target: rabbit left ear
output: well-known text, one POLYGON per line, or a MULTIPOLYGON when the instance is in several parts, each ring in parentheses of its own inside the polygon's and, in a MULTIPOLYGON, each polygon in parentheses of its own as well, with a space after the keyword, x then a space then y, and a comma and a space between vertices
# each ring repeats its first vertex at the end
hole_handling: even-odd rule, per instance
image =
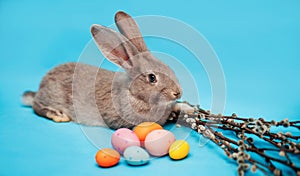
POLYGON ((120 11, 116 13, 115 18, 115 22, 121 34, 122 34, 131 41, 133 45, 137 48, 139 52, 144 52, 148 51, 147 47, 144 41, 138 26, 132 17, 126 13, 121 11, 120 11))
POLYGON ((93 25, 91 28, 91 32, 96 43, 98 47, 104 56, 111 61, 125 69, 129 69, 133 67, 132 58, 134 56, 139 53, 138 52, 138 51, 132 43, 125 37, 121 34, 114 31, 113 30, 103 26, 99 25, 93 25))

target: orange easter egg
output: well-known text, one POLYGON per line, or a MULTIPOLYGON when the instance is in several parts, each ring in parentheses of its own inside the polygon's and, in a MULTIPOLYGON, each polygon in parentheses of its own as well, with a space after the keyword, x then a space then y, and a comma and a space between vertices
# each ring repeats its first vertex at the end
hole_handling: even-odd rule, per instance
POLYGON ((138 137, 141 142, 144 142, 146 137, 151 131, 159 129, 163 129, 164 128, 160 125, 154 122, 144 122, 140 124, 135 127, 134 130, 133 130, 138 137))
POLYGON ((96 153, 95 159, 98 165, 102 167, 111 167, 115 165, 119 162, 120 158, 120 154, 115 150, 109 148, 105 148, 100 150, 96 153))

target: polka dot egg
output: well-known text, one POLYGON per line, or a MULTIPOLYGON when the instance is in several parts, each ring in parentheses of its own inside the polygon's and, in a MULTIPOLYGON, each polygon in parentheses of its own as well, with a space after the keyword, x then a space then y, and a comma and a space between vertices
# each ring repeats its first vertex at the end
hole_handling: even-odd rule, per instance
POLYGON ((125 159, 128 164, 136 166, 140 165, 144 165, 144 164, 148 163, 148 162, 150 158, 149 154, 142 148, 137 146, 133 146, 129 147, 125 150, 123 155, 125 159))
POLYGON ((139 139, 133 131, 129 129, 125 128, 121 128, 117 130, 116 130, 112 136, 111 142, 114 149, 115 149, 121 154, 123 154, 124 150, 129 147, 132 146, 140 146, 140 142, 139 139))
POLYGON ((169 148, 174 141, 175 143, 175 136, 170 132, 166 130, 161 129, 159 130, 155 130, 151 132, 146 136, 145 143, 145 147, 146 149, 151 155, 156 156, 162 156, 168 154, 169 150, 169 148))

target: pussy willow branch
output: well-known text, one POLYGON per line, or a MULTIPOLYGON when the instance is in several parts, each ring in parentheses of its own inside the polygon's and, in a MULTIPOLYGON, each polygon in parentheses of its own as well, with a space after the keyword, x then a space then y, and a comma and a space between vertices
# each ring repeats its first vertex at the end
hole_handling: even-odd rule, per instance
POLYGON ((275 166, 274 162, 280 163, 294 170, 296 174, 300 175, 300 167, 293 162, 289 155, 300 155, 300 146, 299 142, 300 136, 295 136, 288 132, 284 134, 281 132, 275 133, 271 132, 271 127, 274 128, 281 126, 288 128, 292 127, 295 128, 300 129, 300 121, 290 121, 286 119, 277 122, 273 120, 271 121, 267 121, 262 118, 257 119, 253 118, 238 117, 235 113, 230 116, 224 116, 220 114, 216 115, 202 109, 198 106, 194 106, 185 101, 185 103, 191 106, 195 109, 194 113, 187 114, 183 112, 172 113, 170 117, 170 121, 189 127, 193 129, 216 144, 217 146, 221 147, 227 156, 237 161, 238 165, 238 174, 243 175, 250 167, 252 164, 251 171, 254 172, 258 169, 265 174, 271 173, 275 175, 282 175, 282 171, 275 166), (236 139, 230 138, 217 131, 218 130, 230 131, 234 133, 236 139), (263 141, 274 148, 260 148, 255 144, 259 141, 263 141), (251 156, 250 153, 255 153, 264 159, 265 163, 262 162, 251 156), (278 157, 266 153, 266 151, 271 151, 279 153, 278 157), (258 139, 254 140, 255 135, 258 139))

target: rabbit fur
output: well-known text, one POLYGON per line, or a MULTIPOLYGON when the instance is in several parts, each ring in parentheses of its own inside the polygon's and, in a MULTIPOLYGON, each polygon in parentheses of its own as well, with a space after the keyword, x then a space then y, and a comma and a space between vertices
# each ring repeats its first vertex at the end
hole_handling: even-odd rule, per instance
POLYGON ((34 92, 28 91, 23 94, 23 100, 25 104, 32 107, 36 114, 50 119, 56 122, 65 122, 72 121, 80 124, 96 126, 106 126, 113 129, 117 129, 123 127, 131 128, 139 123, 147 121, 156 122, 163 125, 174 108, 179 111, 176 102, 182 95, 182 90, 175 74, 171 68, 153 56, 147 48, 137 25, 133 18, 121 11, 116 13, 115 20, 120 33, 106 27, 99 25, 92 25, 91 29, 91 33, 95 42, 99 49, 106 58, 124 69, 124 72, 114 72, 93 66, 81 63, 66 63, 58 66, 49 71, 42 80, 38 91, 34 92))

